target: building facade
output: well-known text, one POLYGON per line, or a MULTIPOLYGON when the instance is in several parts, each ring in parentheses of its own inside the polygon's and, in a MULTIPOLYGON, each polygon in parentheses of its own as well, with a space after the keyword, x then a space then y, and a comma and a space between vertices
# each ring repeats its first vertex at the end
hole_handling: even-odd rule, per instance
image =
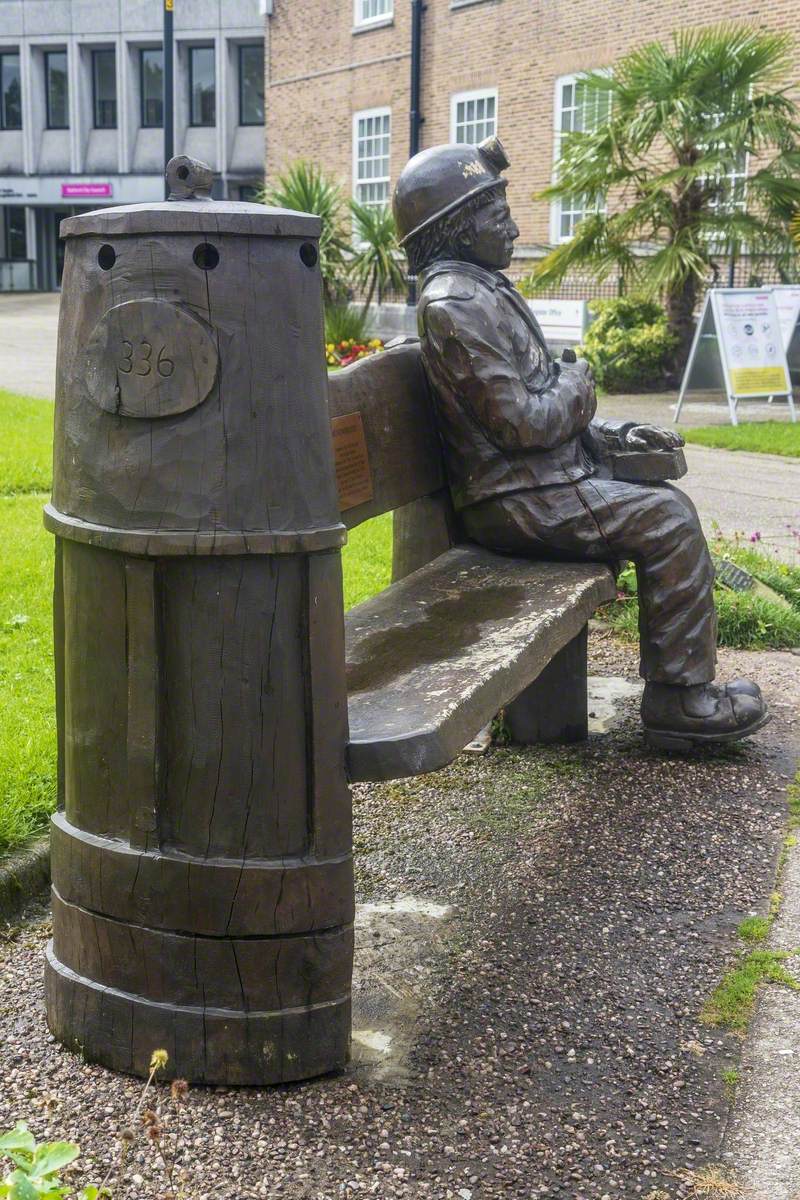
MULTIPOLYGON (((57 229, 64 216, 102 205, 151 201, 163 197, 164 133, 163 0, 0 0, 0 290, 58 287, 63 257, 57 229)), ((215 173, 215 195, 248 199, 263 181, 264 141, 265 0, 174 0, 174 82, 175 150, 208 161, 215 173)))
MULTIPOLYGON (((552 245, 569 238, 586 209, 580 200, 550 203, 534 197, 550 183, 562 133, 603 120, 603 113, 591 111, 574 77, 581 71, 606 68, 636 45, 668 36, 674 30, 736 20, 796 33, 797 0, 708 0, 701 6, 686 0, 457 0, 425 0, 421 38, 421 148, 448 141, 475 141, 497 132, 510 158, 508 197, 521 233, 515 252, 517 271, 552 245)), ((385 203, 408 156, 412 33, 411 0, 276 0, 268 21, 267 156, 269 179, 295 157, 313 158, 338 177, 352 195, 371 203, 385 203)))

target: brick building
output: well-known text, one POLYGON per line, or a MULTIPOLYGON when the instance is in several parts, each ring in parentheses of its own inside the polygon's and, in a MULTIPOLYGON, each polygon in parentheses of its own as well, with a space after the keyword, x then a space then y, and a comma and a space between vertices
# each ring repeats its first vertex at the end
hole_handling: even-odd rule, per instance
MULTIPOLYGON (((797 26, 797 0, 706 0, 701 6, 689 0, 427 0, 422 23, 421 82, 421 148, 450 140, 475 140, 497 131, 511 159, 508 196, 521 233, 516 252, 518 260, 540 255, 546 246, 568 238, 581 215, 580 204, 549 204, 532 197, 550 182, 560 130, 582 127, 602 114, 587 113, 573 85, 575 72, 606 67, 636 45, 665 36, 682 27, 741 21, 794 32, 797 26)), ((408 155, 411 60, 411 0, 275 0, 270 18, 266 130, 268 180, 295 158, 313 159, 340 178, 346 189, 366 202, 385 202, 408 155)))

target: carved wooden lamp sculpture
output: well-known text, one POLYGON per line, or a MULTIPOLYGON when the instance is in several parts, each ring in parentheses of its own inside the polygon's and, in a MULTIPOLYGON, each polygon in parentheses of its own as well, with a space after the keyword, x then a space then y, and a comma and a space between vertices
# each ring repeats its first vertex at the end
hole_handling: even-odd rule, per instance
POLYGON ((55 1037, 108 1067, 146 1075, 152 1050, 166 1048, 171 1072, 195 1082, 262 1085, 312 1076, 344 1065, 349 1049, 353 900, 350 799, 343 766, 347 732, 340 552, 345 533, 339 519, 327 407, 317 217, 249 204, 211 201, 209 168, 180 157, 168 166, 171 201, 99 210, 63 222, 66 253, 60 320, 53 498, 44 519, 56 538, 56 646, 60 797, 52 828, 53 936, 46 967, 48 1020, 55 1037))

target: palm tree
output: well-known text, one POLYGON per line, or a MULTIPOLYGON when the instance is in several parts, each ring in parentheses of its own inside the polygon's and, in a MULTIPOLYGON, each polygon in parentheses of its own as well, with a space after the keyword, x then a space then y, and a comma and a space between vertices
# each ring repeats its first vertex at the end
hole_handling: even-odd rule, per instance
POLYGON ((792 235, 798 247, 800 248, 800 212, 797 212, 793 218, 791 228, 792 235))
POLYGON ((320 265, 327 304, 341 301, 345 294, 348 265, 346 258, 351 249, 346 231, 344 198, 339 184, 325 174, 317 164, 299 159, 278 176, 276 183, 264 189, 261 199, 264 204, 315 214, 323 220, 319 245, 320 265))
POLYGON ((664 301, 670 328, 677 338, 672 376, 679 377, 689 352, 697 297, 709 276, 720 274, 715 260, 744 248, 750 255, 772 255, 786 279, 797 261, 788 222, 800 204, 800 132, 795 105, 788 95, 794 60, 791 36, 729 25, 674 33, 669 46, 655 41, 621 58, 608 73, 592 72, 579 77, 589 111, 610 111, 610 119, 593 130, 564 134, 554 184, 541 193, 541 198, 583 197, 587 213, 571 239, 544 258, 527 282, 537 292, 560 282, 570 270, 579 269, 601 279, 618 272, 627 289, 664 301), (753 172, 737 186, 731 182, 751 155, 753 172))
POLYGON ((405 276, 401 266, 395 223, 391 210, 387 207, 366 206, 351 198, 350 205, 354 220, 354 233, 355 249, 351 267, 352 276, 366 296, 362 313, 366 315, 377 287, 379 304, 385 291, 392 288, 399 290, 405 286, 405 276))

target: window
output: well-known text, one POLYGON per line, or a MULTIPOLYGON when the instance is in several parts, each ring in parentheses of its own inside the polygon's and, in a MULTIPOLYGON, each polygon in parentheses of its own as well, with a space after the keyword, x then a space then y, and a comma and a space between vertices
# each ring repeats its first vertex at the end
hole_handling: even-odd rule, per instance
POLYGON ((18 52, 0 54, 0 130, 20 129, 22 125, 20 59, 18 52))
POLYGON ((194 126, 214 126, 216 122, 215 106, 215 51, 213 45, 189 48, 190 125, 194 126))
POLYGON ((25 208, 17 206, 8 206, 3 209, 4 217, 4 236, 5 248, 4 255, 5 259, 23 260, 27 258, 27 240, 25 214, 25 208))
POLYGON ((389 200, 389 171, 391 115, 389 109, 376 109, 354 114, 354 197, 363 205, 376 208, 385 206, 389 200))
MULTIPOLYGON (((745 212, 747 205, 748 154, 746 150, 741 150, 736 154, 731 169, 714 177, 713 182, 719 190, 710 202, 710 208, 720 215, 727 215, 737 212, 745 212)), ((711 179, 706 178, 702 182, 711 183, 711 179)))
MULTIPOLYGON (((586 88, 580 79, 574 76, 565 76, 556 81, 554 153, 556 161, 560 157, 563 135, 573 132, 590 132, 609 120, 611 108, 611 94, 586 88)), ((601 197, 576 196, 564 197, 554 203, 551 233, 551 240, 555 242, 567 241, 572 237, 578 224, 587 214, 605 211, 605 199, 601 197)))
POLYGON ((239 125, 261 125, 264 121, 264 48, 262 44, 239 45, 239 125))
POLYGON ((141 126, 147 128, 158 128, 163 126, 163 53, 161 48, 140 50, 141 126))
POLYGON ((393 16, 393 0, 355 0, 354 21, 357 27, 378 23, 385 23, 391 20, 393 16))
POLYGON ((456 94, 451 99, 451 140, 457 143, 477 144, 496 133, 497 125, 497 91, 493 89, 456 94))
POLYGON ((98 129, 115 129, 117 125, 116 76, 116 57, 114 49, 104 49, 92 51, 93 107, 94 127, 98 129))
MULTIPOLYGON (((715 188, 715 194, 708 204, 717 216, 725 216, 738 212, 746 212, 747 202, 748 155, 747 149, 742 149, 731 156, 730 165, 727 170, 721 170, 710 176, 701 177, 702 184, 715 188)), ((706 119, 708 127, 717 127, 721 121, 721 114, 710 114, 706 119)), ((715 149, 727 148, 725 143, 715 142, 715 149)), ((708 145, 702 145, 701 149, 707 149, 708 145)))
POLYGON ((255 185, 240 185, 238 188, 238 199, 243 202, 254 203, 261 203, 260 198, 262 189, 255 185))
POLYGON ((46 119, 48 129, 65 129, 69 127, 68 98, 67 51, 52 51, 45 53, 46 119))

